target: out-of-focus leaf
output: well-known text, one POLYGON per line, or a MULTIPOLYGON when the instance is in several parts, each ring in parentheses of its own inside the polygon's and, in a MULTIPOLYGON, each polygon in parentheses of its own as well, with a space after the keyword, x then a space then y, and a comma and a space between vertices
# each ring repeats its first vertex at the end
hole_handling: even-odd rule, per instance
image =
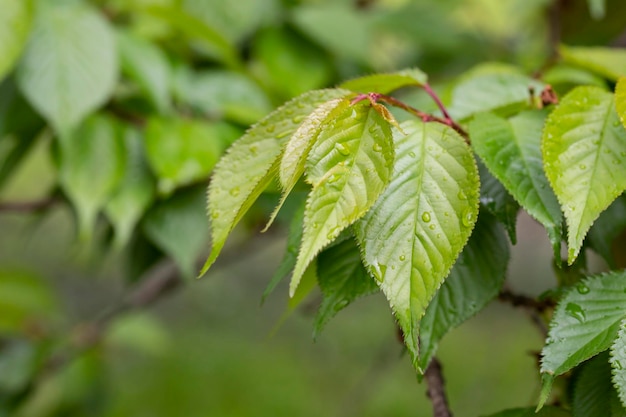
POLYGON ((151 118, 148 123, 145 134, 145 143, 147 159, 158 178, 158 191, 163 194, 170 194, 177 186, 186 185, 207 178, 228 143, 239 134, 238 130, 232 128, 224 124, 213 124, 202 121, 188 120, 177 118, 151 118))
POLYGON ((334 118, 333 123, 322 129, 306 161, 306 181, 314 186, 308 197, 306 207, 302 243, 290 285, 290 296, 294 294, 303 273, 309 264, 321 250, 339 236, 341 231, 352 224, 366 213, 381 194, 389 181, 393 170, 394 152, 392 135, 390 125, 369 102, 363 101, 346 108, 341 108, 334 118))
POLYGON ((590 417, 594 416, 613 417, 626 417, 626 411, 621 405, 614 387, 611 382, 611 369, 607 353, 602 353, 591 359, 583 365, 573 381, 572 399, 571 404, 573 417, 590 417))
POLYGON ((490 171, 506 188, 527 212, 546 228, 556 257, 560 257, 560 251, 562 235, 562 213, 558 202, 543 171, 540 146, 546 113, 542 111, 527 111, 507 120, 489 113, 476 115, 470 124, 470 135, 472 146, 490 171))
POLYGON ((74 206, 78 218, 79 234, 81 240, 90 238, 94 228, 97 215, 99 211, 109 199, 122 180, 126 165, 126 152, 122 130, 115 120, 105 116, 93 116, 84 122, 79 128, 59 142, 60 151, 59 174, 60 185, 74 206))
POLYGON ((480 215, 473 233, 448 276, 431 301, 420 323, 420 367, 425 370, 434 355, 440 340, 452 329, 473 316, 487 305, 499 292, 504 282, 509 259, 509 251, 507 239, 502 229, 493 216, 483 212, 480 215))
POLYGON ((623 126, 626 128, 626 77, 620 77, 617 83, 615 90, 615 100, 617 113, 621 120, 623 126))
POLYGON ((511 409, 488 415, 482 417, 571 417, 570 413, 560 408, 554 407, 545 407, 537 412, 533 406, 532 408, 521 408, 511 409))
POLYGON ((622 195, 615 200, 605 211, 601 213, 599 217, 594 223, 590 229, 587 237, 590 245, 597 253, 601 255, 608 264, 615 270, 617 266, 611 248, 613 242, 626 227, 626 196, 622 195))
POLYGON ((170 343, 170 339, 167 331, 161 323, 153 316, 144 312, 145 313, 127 314, 123 315, 120 319, 116 320, 107 331, 106 336, 106 342, 117 347, 126 347, 134 349, 140 352, 155 355, 161 355, 167 352, 170 343))
POLYGON ((359 249, 353 238, 344 241, 325 250, 318 255, 317 264, 318 283, 323 295, 323 299, 314 322, 314 337, 319 334, 331 318, 358 298, 375 293, 379 290, 375 281, 368 273, 362 263, 359 249))
POLYGON ((338 89, 311 91, 295 98, 271 113, 249 129, 246 134, 232 145, 217 165, 209 186, 208 197, 208 212, 212 228, 212 251, 201 272, 205 273, 220 253, 230 232, 260 195, 274 179, 277 172, 279 160, 285 144, 303 121, 305 117, 317 107, 327 101, 348 95, 349 91, 338 89))
POLYGON ((375 92, 383 94, 387 94, 402 87, 413 86, 421 86, 427 83, 427 74, 416 68, 385 74, 377 74, 356 78, 342 83, 340 87, 350 90, 361 93, 375 92))
POLYGON ((4 394, 17 392, 25 388, 32 378, 37 366, 37 351, 31 343, 20 339, 4 344, 0 351, 0 393, 4 394))
POLYGON ((337 3, 322 4, 301 6, 294 10, 292 17, 296 25, 306 34, 339 57, 349 58, 363 64, 369 63, 371 59, 370 52, 373 38, 370 30, 371 20, 367 14, 357 12, 351 7, 337 3))
POLYGON ((174 260, 185 278, 192 278, 196 273, 196 262, 207 241, 207 234, 208 226, 205 213, 205 195, 202 187, 194 187, 194 188, 182 190, 152 207, 145 216, 142 222, 142 229, 148 238, 174 260))
POLYGON ((475 73, 465 77, 457 84, 452 93, 452 103, 449 110, 450 115, 459 120, 466 119, 478 113, 485 112, 494 112, 499 115, 506 116, 530 107, 531 103, 530 87, 537 93, 543 90, 544 85, 540 82, 524 75, 508 71, 494 70, 475 73))
MULTIPOLYGON (((580 282, 565 295, 558 305, 551 322, 549 334, 542 352, 541 371, 544 376, 544 387, 543 394, 547 393, 553 378, 568 371, 580 363, 609 348, 617 336, 620 325, 626 316, 626 293, 623 286, 626 281, 626 273, 622 272, 609 273, 590 277, 580 282)), ((545 400, 548 395, 542 395, 541 403, 545 400)))
POLYGON ((323 51, 296 33, 290 32, 284 29, 272 28, 264 31, 257 35, 253 47, 253 56, 259 61, 255 68, 261 77, 270 85, 273 90, 281 93, 286 97, 292 97, 313 89, 324 87, 330 83, 333 73, 329 58, 323 51))
POLYGON ((626 48, 588 47, 574 47, 563 45, 559 47, 559 53, 565 62, 576 65, 589 70, 609 79, 615 81, 621 76, 626 75, 626 48))
POLYGON ((126 32, 120 31, 117 35, 117 44, 119 49, 121 62, 122 71, 137 82, 148 97, 157 110, 162 113, 166 113, 170 107, 170 95, 169 90, 171 77, 169 64, 165 55, 157 46, 142 38, 126 32))
POLYGON ((42 319, 50 316, 56 310, 56 303, 51 290, 38 276, 22 271, 1 269, 0 272, 0 334, 8 334, 21 332, 30 320, 42 319))
POLYGON ((478 215, 479 197, 479 179, 476 164, 470 149, 462 137, 452 129, 441 124, 410 120, 401 125, 406 134, 395 133, 396 158, 392 179, 382 195, 364 217, 356 223, 355 230, 362 253, 364 263, 385 294, 405 336, 405 341, 415 367, 420 370, 418 359, 418 341, 419 324, 430 301, 448 274, 472 232, 478 215))
POLYGON ((543 75, 542 80, 547 83, 558 89, 560 85, 564 85, 570 87, 574 85, 594 85, 602 88, 606 88, 606 81, 602 78, 591 72, 581 68, 565 64, 558 64, 547 70, 543 75))
POLYGON ((40 9, 35 20, 33 30, 17 72, 19 85, 33 107, 47 119, 61 135, 65 135, 88 115, 105 102, 113 91, 118 76, 118 61, 114 35, 108 23, 96 12, 84 4, 76 2, 40 2, 40 9))
POLYGON ((520 206, 501 183, 491 174, 482 162, 478 162, 481 188, 480 197, 480 204, 488 211, 497 218, 499 222, 503 224, 507 232, 512 244, 516 245, 516 228, 517 216, 520 206))
POLYGON ((545 172, 558 199, 567 221, 568 231, 568 263, 572 264, 579 252, 586 234, 594 221, 626 188, 626 131, 620 122, 614 107, 613 95, 597 87, 582 87, 576 88, 566 95, 548 118, 543 132, 542 153, 545 172))
POLYGON ((225 118, 244 125, 248 125, 257 121, 271 111, 272 107, 268 98, 261 88, 245 75, 238 73, 218 70, 212 71, 205 71, 194 73, 186 69, 179 69, 177 76, 177 92, 179 99, 211 117, 218 118, 225 118))
POLYGON ((0 10, 3 10, 0 14, 0 44, 2 47, 2 52, 0 55, 0 81, 11 71, 21 53, 28 36, 30 30, 32 18, 32 0, 0 0, 0 10))
POLYGON ((154 198, 155 192, 155 181, 149 170, 144 154, 143 139, 140 133, 136 130, 127 127, 124 136, 127 155, 127 162, 124 177, 106 205, 105 212, 115 229, 115 244, 119 249, 127 244, 137 223, 154 198))

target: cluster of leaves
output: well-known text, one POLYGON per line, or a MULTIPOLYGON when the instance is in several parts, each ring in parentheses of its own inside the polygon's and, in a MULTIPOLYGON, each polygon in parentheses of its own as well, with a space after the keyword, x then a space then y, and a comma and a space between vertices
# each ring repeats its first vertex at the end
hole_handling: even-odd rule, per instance
MULTIPOLYGON (((269 114, 232 145, 216 166, 208 191, 208 212, 212 226, 213 250, 203 270, 207 270, 219 254, 228 235, 264 189, 277 179, 284 192, 274 214, 293 190, 310 188, 300 216, 294 219, 290 247, 277 280, 293 267, 289 295, 300 299, 318 283, 324 296, 315 324, 318 332, 329 318, 358 297, 372 292, 375 284, 383 291, 402 331, 413 364, 420 373, 427 367, 443 334, 483 308, 501 290, 509 256, 505 230, 515 242, 515 215, 520 207, 545 227, 559 268, 568 269, 560 283, 563 294, 552 319, 541 362, 544 385, 540 406, 546 401, 554 377, 609 349, 614 385, 622 402, 626 406, 626 337, 626 275, 618 271, 586 278, 584 260, 576 262, 584 248, 594 249, 614 265, 609 248, 615 233, 604 233, 608 225, 618 232, 625 227, 622 210, 606 210, 613 204, 623 207, 626 177, 626 50, 564 46, 560 51, 563 62, 539 79, 531 79, 512 67, 484 66, 464 76, 452 91, 449 113, 428 83, 426 75, 417 69, 362 77, 343 83, 339 88, 306 92, 269 114), (387 95, 403 87, 423 88, 440 105, 441 115, 428 115, 387 95), (399 124, 383 102, 411 112, 416 117, 399 124), (561 243, 566 234, 567 266, 561 260, 561 243), (559 101, 548 80, 564 93, 559 101), (576 86, 581 76, 595 83, 576 86)), ((588 395, 582 387, 575 392, 573 406, 599 407, 603 398, 581 400, 578 395, 588 395)))

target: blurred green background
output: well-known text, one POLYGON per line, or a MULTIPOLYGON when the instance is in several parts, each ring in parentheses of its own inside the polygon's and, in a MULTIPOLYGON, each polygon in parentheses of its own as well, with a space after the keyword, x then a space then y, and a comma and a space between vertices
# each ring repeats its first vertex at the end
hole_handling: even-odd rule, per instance
MULTIPOLYGON (((207 253, 209 232, 204 213, 204 188, 218 154, 250 125, 285 100, 310 89, 332 86, 344 79, 368 73, 416 66, 428 72, 444 98, 454 84, 448 80, 479 63, 497 61, 517 65, 530 74, 540 69, 551 55, 550 0, 236 0, 96 0, 85 2, 122 35, 138 38, 140 43, 120 41, 136 61, 123 63, 119 81, 101 112, 131 124, 141 120, 140 134, 152 137, 201 134, 207 123, 222 136, 205 166, 189 168, 184 156, 171 167, 153 163, 169 151, 144 143, 156 189, 148 207, 144 207, 125 247, 114 249, 110 241, 118 226, 101 215, 90 239, 77 240, 76 214, 59 182, 59 153, 56 129, 36 127, 44 124, 29 106, 32 144, 14 167, 0 178, 0 202, 41 201, 53 196, 55 203, 40 211, 0 210, 0 417, 86 416, 181 417, 210 416, 431 416, 431 406, 396 335, 395 324, 384 298, 378 294, 359 301, 333 320, 315 343, 312 339, 312 318, 319 299, 316 294, 284 320, 288 292, 282 284, 261 308, 260 298, 283 255, 289 210, 269 233, 257 233, 276 202, 276 195, 266 196, 237 230, 223 257, 202 280, 186 279, 185 285, 149 307, 116 315, 102 330, 89 328, 139 284, 146 270, 170 256, 187 276, 207 253), (155 61, 168 70, 154 69, 155 61)), ((535 405, 538 394, 537 356, 543 337, 523 312, 497 302, 443 339, 438 356, 443 364, 451 406, 457 416, 477 416, 512 407, 535 405)), ((551 251, 544 230, 525 215, 521 215, 507 283, 509 289, 536 296, 555 284, 550 263, 551 251)), ((561 40, 578 44, 610 44, 623 28, 621 0, 607 1, 607 19, 591 19, 586 1, 562 1, 561 40)), ((0 119, 0 163, 7 163, 13 142, 24 139, 6 128, 7 116, 0 119)), ((434 108, 419 94, 406 95, 405 100, 428 112, 434 108)), ((0 86, 4 94, 15 89, 17 75, 8 74, 0 86)), ((47 13, 44 0, 35 3, 35 14, 47 13)))

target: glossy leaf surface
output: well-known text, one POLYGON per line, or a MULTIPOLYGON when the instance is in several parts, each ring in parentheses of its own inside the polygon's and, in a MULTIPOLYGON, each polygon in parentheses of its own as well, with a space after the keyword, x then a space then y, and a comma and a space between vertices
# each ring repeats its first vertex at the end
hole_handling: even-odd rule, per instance
POLYGON ((558 199, 567 221, 568 235, 568 263, 573 263, 579 252, 584 238, 593 222, 626 188, 626 131, 620 122, 614 108, 613 95, 596 87, 578 87, 566 95, 558 106, 549 116, 543 134, 542 150, 545 172, 558 199))
POLYGON ((626 411, 622 406, 617 395, 617 393, 611 382, 611 368, 609 361, 608 355, 606 352, 596 356, 581 366, 581 368, 573 381, 572 404, 572 417, 579 417, 602 416, 607 417, 626 417, 626 411))
POLYGON ((409 121, 401 125, 406 135, 399 133, 394 136, 397 153, 392 180, 381 197, 363 219, 356 224, 355 228, 365 264, 385 294, 405 335, 405 340, 413 362, 418 368, 418 326, 428 304, 446 277, 472 232, 478 213, 479 191, 479 179, 476 164, 468 145, 454 130, 440 124, 409 121))
POLYGON ((303 272, 317 254, 337 237, 341 231, 363 216, 381 194, 390 179, 394 160, 394 150, 390 125, 369 102, 363 101, 338 112, 330 125, 321 131, 308 157, 306 164, 306 181, 312 184, 313 188, 308 198, 306 206, 302 244, 290 286, 290 294, 293 295, 303 272))
POLYGON ((421 86, 427 83, 427 74, 416 68, 391 73, 383 74, 377 74, 356 78, 342 83, 340 87, 350 90, 361 93, 375 92, 383 94, 387 94, 402 87, 413 86, 421 86))

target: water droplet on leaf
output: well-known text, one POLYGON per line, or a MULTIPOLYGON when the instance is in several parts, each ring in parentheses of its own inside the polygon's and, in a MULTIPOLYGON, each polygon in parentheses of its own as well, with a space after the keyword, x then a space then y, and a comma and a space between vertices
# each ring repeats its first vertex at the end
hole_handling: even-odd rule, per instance
POLYGON ((579 294, 584 294, 582 295, 589 293, 590 291, 589 287, 583 283, 580 283, 576 285, 576 288, 579 294))
POLYGON ((431 230, 435 230, 436 228, 435 224, 430 224, 429 229, 431 230))
POLYGON ((466 209, 463 213, 461 221, 462 221, 462 224, 466 227, 471 227, 474 221, 474 216, 473 212, 469 209, 466 209))
POLYGON ((573 303, 568 303, 566 306, 565 311, 567 315, 574 318, 580 322, 581 323, 585 321, 586 317, 586 316, 583 309, 582 309, 580 305, 573 303))
POLYGON ((411 151, 408 155, 413 158, 417 157, 416 156, 416 155, 415 153, 411 151))
POLYGON ((405 255, 400 255, 399 258, 400 261, 404 261, 406 259, 405 255))
POLYGON ((382 150, 382 148, 380 144, 376 143, 373 146, 373 150, 376 152, 381 152, 382 150))
POLYGON ((457 195, 458 199, 461 200, 467 200, 467 197, 463 191, 459 191, 457 195))
POLYGON ((337 143, 335 146, 335 147, 340 154, 346 156, 350 154, 350 150, 349 149, 346 145, 341 143, 337 143))
POLYGON ((238 196, 240 192, 240 191, 239 187, 235 187, 231 189, 229 193, 233 196, 238 196))
POLYGON ((429 223, 431 220, 431 216, 429 212, 424 212, 421 217, 422 217, 422 219, 425 223, 429 223))

